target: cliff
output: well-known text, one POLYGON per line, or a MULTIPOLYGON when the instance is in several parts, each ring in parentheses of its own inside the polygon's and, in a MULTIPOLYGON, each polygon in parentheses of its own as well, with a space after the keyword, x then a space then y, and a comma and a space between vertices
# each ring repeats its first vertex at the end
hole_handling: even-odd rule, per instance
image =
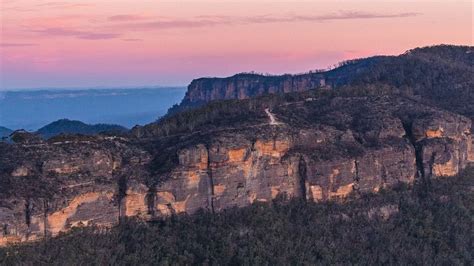
POLYGON ((66 136, 53 138, 47 141, 25 138, 13 144, 0 143, 0 223, 3 229, 0 233, 0 245, 32 240, 65 232, 74 227, 94 225, 108 227, 127 217, 136 216, 149 220, 180 213, 193 213, 200 209, 216 212, 235 206, 240 207, 256 202, 270 201, 278 197, 301 198, 310 201, 321 201, 342 199, 352 194, 369 193, 401 183, 424 182, 428 185, 431 178, 455 175, 473 160, 471 121, 466 117, 429 106, 401 97, 388 96, 374 97, 335 96, 308 97, 300 93, 287 99, 270 98, 220 103, 204 107, 193 112, 182 113, 156 124, 134 129, 136 136, 118 137, 80 137, 66 136), (193 121, 192 126, 182 121, 193 121))
POLYGON ((267 76, 256 74, 239 74, 226 78, 205 78, 197 79, 192 81, 184 98, 183 103, 192 104, 202 102, 208 102, 216 100, 233 99, 244 99, 271 93, 283 93, 304 91, 320 87, 325 85, 324 76, 316 73, 308 73, 310 74, 297 75, 267 76))

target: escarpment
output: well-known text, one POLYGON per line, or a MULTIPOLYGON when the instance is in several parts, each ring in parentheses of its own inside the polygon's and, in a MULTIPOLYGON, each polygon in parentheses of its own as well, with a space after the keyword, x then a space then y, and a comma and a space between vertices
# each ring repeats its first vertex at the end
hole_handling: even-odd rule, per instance
POLYGON ((192 81, 190 85, 183 101, 190 104, 204 102, 208 102, 216 100, 233 99, 244 99, 271 93, 280 93, 299 92, 325 86, 325 80, 322 74, 315 73, 307 73, 309 74, 274 76, 267 76, 256 74, 238 74, 234 76, 226 78, 203 78, 192 81))
POLYGON ((269 202, 278 197, 289 198, 301 198, 308 201, 321 201, 345 198, 351 194, 370 193, 402 183, 411 184, 417 180, 455 175, 474 159, 472 147, 471 122, 468 118, 436 108, 424 106, 411 100, 393 96, 377 97, 327 97, 290 100, 271 105, 256 105, 235 117, 222 117, 220 121, 206 113, 201 117, 192 117, 205 122, 174 131, 172 125, 162 123, 146 126, 155 128, 143 135, 147 128, 137 129, 139 137, 62 137, 43 141, 36 139, 10 144, 0 142, 0 245, 33 240, 54 236, 78 226, 112 226, 129 216, 149 220, 181 213, 193 213, 200 209, 216 212, 233 207, 241 207, 257 202, 269 202), (156 130, 163 127, 170 127, 166 130, 156 130))

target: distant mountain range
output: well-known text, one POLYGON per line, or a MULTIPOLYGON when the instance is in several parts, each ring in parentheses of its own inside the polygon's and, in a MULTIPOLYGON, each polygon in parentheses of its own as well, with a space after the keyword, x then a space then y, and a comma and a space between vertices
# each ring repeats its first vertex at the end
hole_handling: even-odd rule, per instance
POLYGON ((7 137, 14 131, 5 127, 0 126, 0 138, 7 137))
MULTIPOLYGON (((127 128, 119 125, 111 124, 87 124, 78 120, 60 119, 44 126, 35 132, 32 132, 46 139, 62 134, 72 134, 91 135, 95 135, 101 133, 111 133, 118 134, 123 133, 128 131, 127 128)), ((14 130, 4 127, 0 126, 0 138, 9 137, 14 130)))
POLYGON ((38 90, 0 91, 0 125, 12 129, 24 129, 28 131, 34 131, 51 122, 64 118, 82 121, 89 124, 103 123, 108 124, 116 124, 126 127, 132 127, 136 125, 142 125, 153 122, 166 113, 168 108, 179 101, 184 96, 185 88, 175 87, 162 87, 158 88, 110 89, 87 89, 82 90, 62 89, 38 90))
POLYGON ((62 119, 51 123, 39 129, 36 133, 40 135, 45 138, 50 138, 62 134, 72 134, 93 135, 104 132, 108 132, 119 133, 125 132, 129 129, 119 125, 107 124, 95 124, 91 125, 75 120, 62 119))

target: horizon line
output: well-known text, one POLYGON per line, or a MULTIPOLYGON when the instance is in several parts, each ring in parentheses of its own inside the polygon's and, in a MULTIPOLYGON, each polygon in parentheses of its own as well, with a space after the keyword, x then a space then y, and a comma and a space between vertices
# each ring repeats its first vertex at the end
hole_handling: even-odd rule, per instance
POLYGON ((12 88, 0 88, 0 93, 5 92, 33 91, 41 91, 64 90, 72 91, 89 90, 119 90, 142 89, 178 89, 185 88, 189 85, 148 85, 126 86, 113 85, 109 86, 63 86, 65 87, 59 86, 50 86, 34 87, 12 88))

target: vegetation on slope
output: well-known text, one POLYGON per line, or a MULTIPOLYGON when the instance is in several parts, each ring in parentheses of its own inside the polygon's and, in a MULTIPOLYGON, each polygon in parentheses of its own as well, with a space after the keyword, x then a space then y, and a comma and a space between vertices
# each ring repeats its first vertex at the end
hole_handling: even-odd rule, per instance
POLYGON ((150 223, 131 220, 111 229, 83 228, 47 241, 0 249, 0 264, 111 264, 125 265, 144 264, 234 264, 268 264, 273 265, 306 264, 420 264, 470 265, 474 260, 474 169, 469 169, 457 177, 434 180, 429 184, 419 184, 412 187, 401 187, 375 195, 354 196, 344 202, 309 203, 298 200, 287 201, 277 200, 269 204, 255 204, 245 208, 228 210, 214 215, 203 212, 193 215, 181 215, 150 223), (397 210, 389 215, 383 211, 384 207, 397 210))
MULTIPOLYGON (((342 62, 339 67, 327 72, 319 72, 314 74, 325 76, 327 84, 334 88, 329 90, 325 89, 318 89, 302 92, 283 94, 264 95, 259 97, 243 100, 230 100, 196 103, 191 106, 176 106, 170 109, 167 115, 155 123, 142 127, 137 127, 132 131, 138 136, 166 136, 207 130, 219 127, 235 125, 245 120, 249 123, 263 122, 266 118, 262 110, 266 107, 273 107, 287 102, 300 101, 310 98, 317 98, 330 99, 334 97, 343 97, 383 95, 393 95, 397 97, 406 97, 424 104, 438 107, 470 117, 474 119, 474 62, 473 47, 463 46, 440 45, 429 47, 413 49, 400 56, 379 56, 342 62)), ((240 76, 252 79, 273 79, 277 81, 283 76, 266 76, 255 74, 239 74, 228 79, 240 76)), ((215 80, 211 78, 209 82, 215 80)))
POLYGON ((474 118, 474 63, 474 47, 463 46, 439 45, 435 46, 413 49, 400 56, 378 57, 349 62, 341 67, 327 73, 328 82, 337 85, 350 85, 385 84, 393 87, 407 96, 418 97, 420 101, 427 103, 474 118), (372 61, 369 65, 366 61, 372 61))
MULTIPOLYGON (((377 56, 341 62, 336 68, 328 71, 318 71, 298 75, 324 77, 326 85, 334 89, 338 89, 348 86, 368 87, 378 85, 382 87, 386 86, 392 88, 388 93, 400 93, 409 97, 416 97, 419 101, 449 110, 469 117, 474 119, 474 62, 474 48, 470 46, 438 45, 410 50, 400 56, 377 56)), ((210 78, 205 79, 207 85, 203 89, 213 89, 212 83, 218 80, 224 80, 229 83, 233 83, 237 78, 244 79, 254 82, 260 82, 277 86, 282 79, 291 75, 275 76, 268 76, 251 73, 242 73, 224 79, 210 78)), ((179 105, 174 106, 167 112, 170 115, 207 104, 204 102, 189 103, 184 101, 179 105)), ((254 97, 258 92, 251 91, 249 97, 254 97)))
POLYGON ((229 128, 238 128, 260 124, 268 122, 268 117, 263 110, 266 108, 272 108, 290 103, 305 101, 310 98, 328 102, 335 97, 351 97, 372 96, 393 95, 397 97, 401 95, 394 87, 383 84, 375 84, 359 86, 361 85, 346 86, 342 87, 337 90, 311 90, 303 92, 299 92, 276 94, 268 94, 254 98, 239 100, 230 100, 214 101, 202 106, 169 115, 164 117, 158 121, 144 126, 138 126, 132 129, 133 134, 139 137, 162 137, 171 136, 179 134, 185 134, 229 128))

